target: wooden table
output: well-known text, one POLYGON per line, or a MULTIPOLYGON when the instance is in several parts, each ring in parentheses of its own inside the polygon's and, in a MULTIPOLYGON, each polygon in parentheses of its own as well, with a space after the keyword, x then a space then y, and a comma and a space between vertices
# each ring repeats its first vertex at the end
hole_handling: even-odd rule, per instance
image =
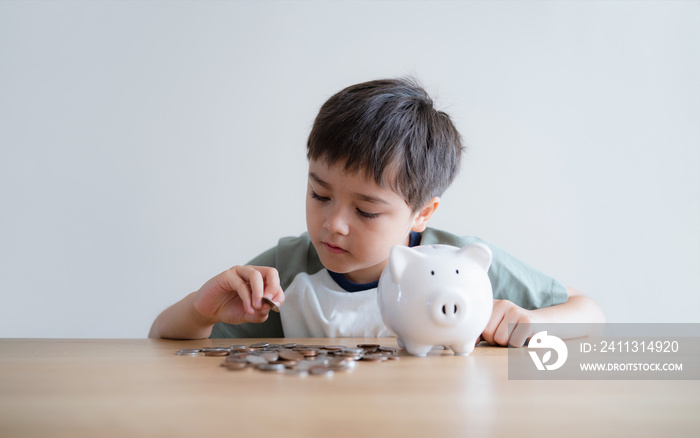
MULTIPOLYGON (((403 354, 399 361, 360 362, 354 371, 337 373, 331 377, 312 376, 302 377, 267 373, 256 370, 230 371, 220 365, 224 358, 175 356, 177 349, 259 342, 260 339, 181 341, 141 339, 117 340, 0 339, 0 437, 70 437, 151 436, 174 437, 226 436, 343 437, 406 436, 437 437, 490 436, 575 437, 621 436, 680 437, 700 435, 700 381, 529 381, 507 380, 507 348, 480 346, 468 357, 455 357, 450 351, 434 352, 424 359, 403 354)), ((362 342, 396 347, 395 339, 335 339, 277 339, 270 342, 353 346, 362 342)))

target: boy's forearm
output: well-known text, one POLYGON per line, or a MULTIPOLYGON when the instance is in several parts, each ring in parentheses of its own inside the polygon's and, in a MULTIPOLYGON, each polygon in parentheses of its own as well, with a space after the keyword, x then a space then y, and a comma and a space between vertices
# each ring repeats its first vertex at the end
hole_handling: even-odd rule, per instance
POLYGON ((603 313, 599 306, 590 298, 581 294, 573 289, 567 288, 569 295, 567 302, 552 306, 538 309, 532 311, 545 320, 551 323, 602 323, 606 321, 603 313))
POLYGON ((154 322, 149 333, 149 338, 184 339, 201 339, 208 338, 211 334, 213 327, 213 323, 197 313, 193 306, 194 292, 193 292, 161 313, 154 322))
POLYGON ((593 327, 588 324, 605 323, 605 317, 599 306, 590 298, 572 289, 568 288, 569 296, 567 301, 563 303, 549 307, 537 309, 532 311, 538 316, 541 322, 552 323, 577 323, 579 324, 567 327, 566 338, 575 338, 593 335, 593 327))

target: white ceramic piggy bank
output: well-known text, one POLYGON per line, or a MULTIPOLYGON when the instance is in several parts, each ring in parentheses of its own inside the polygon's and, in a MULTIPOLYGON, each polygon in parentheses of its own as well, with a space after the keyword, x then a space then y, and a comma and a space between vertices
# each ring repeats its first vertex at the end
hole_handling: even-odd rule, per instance
POLYGON ((380 277, 378 288, 378 302, 385 325, 396 334, 399 346, 406 349, 413 355, 424 356, 435 346, 441 345, 450 347, 456 355, 466 355, 472 352, 476 341, 488 323, 493 307, 493 296, 491 284, 487 274, 492 258, 491 250, 485 244, 475 243, 462 248, 446 245, 430 245, 413 247, 399 246, 392 247, 389 263, 380 277))

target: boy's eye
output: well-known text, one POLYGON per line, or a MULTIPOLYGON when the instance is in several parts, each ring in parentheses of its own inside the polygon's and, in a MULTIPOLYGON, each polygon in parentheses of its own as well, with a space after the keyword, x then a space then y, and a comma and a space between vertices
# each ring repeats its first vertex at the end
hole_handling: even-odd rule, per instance
MULTIPOLYGON (((369 213, 357 208, 356 210, 359 215, 364 218, 371 219, 375 219, 381 215, 378 213, 369 213)), ((311 198, 320 202, 326 202, 331 201, 329 197, 322 196, 316 193, 315 191, 311 190, 310 192, 311 198)))
POLYGON ((312 198, 321 202, 325 202, 329 200, 329 198, 318 195, 317 193, 312 190, 311 192, 311 196, 312 198))
POLYGON ((359 209, 356 209, 359 215, 365 218, 372 219, 374 219, 378 217, 380 215, 377 213, 368 213, 363 211, 359 209))

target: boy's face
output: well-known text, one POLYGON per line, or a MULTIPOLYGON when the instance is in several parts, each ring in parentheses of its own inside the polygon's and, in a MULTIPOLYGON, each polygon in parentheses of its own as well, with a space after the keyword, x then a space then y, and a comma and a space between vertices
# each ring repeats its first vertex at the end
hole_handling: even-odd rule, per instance
POLYGON ((342 163, 329 165, 325 161, 311 160, 309 164, 309 173, 306 206, 307 225, 310 238, 324 266, 329 270, 343 274, 351 281, 358 283, 368 283, 377 280, 388 261, 390 250, 394 245, 408 245, 410 230, 421 231, 419 214, 412 211, 403 198, 389 188, 380 187, 373 179, 366 178, 363 172, 346 173, 342 163))

